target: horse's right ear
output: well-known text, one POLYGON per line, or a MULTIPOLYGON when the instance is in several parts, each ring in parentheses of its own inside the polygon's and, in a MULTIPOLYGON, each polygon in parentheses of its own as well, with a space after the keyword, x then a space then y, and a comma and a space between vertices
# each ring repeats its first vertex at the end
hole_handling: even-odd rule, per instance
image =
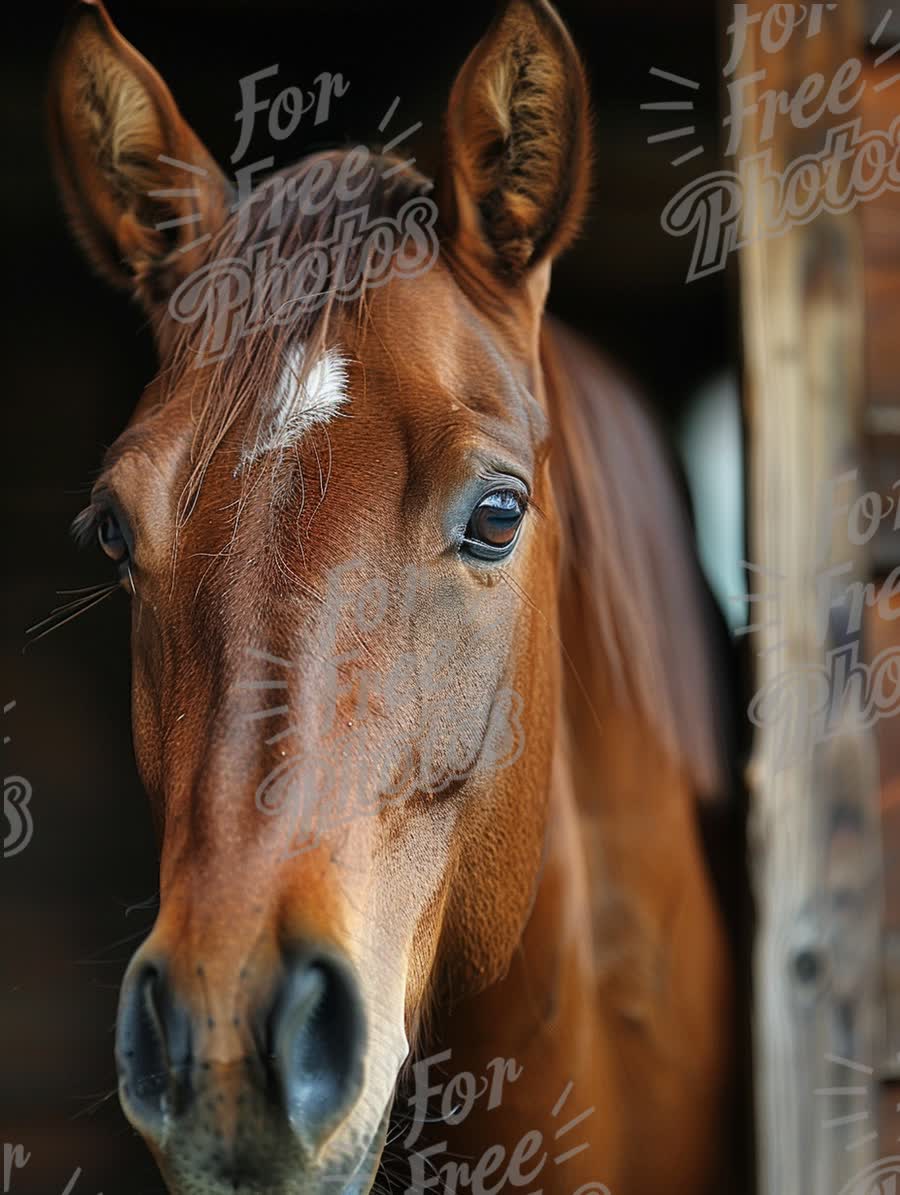
POLYGON ((176 285, 203 261, 203 246, 225 221, 232 199, 231 188, 214 161, 180 114, 167 87, 153 67, 119 34, 99 0, 81 0, 60 42, 50 79, 50 120, 53 157, 66 209, 77 235, 93 264, 114 284, 132 289, 151 311, 165 301, 176 285))

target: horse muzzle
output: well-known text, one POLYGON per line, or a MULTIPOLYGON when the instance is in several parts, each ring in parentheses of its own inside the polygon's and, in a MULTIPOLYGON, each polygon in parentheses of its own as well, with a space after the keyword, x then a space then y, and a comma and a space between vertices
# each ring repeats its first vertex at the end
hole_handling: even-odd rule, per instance
POLYGON ((120 999, 116 1047, 121 1102, 128 1118, 149 1144, 172 1191, 182 1195, 296 1195, 322 1191, 332 1195, 368 1191, 380 1155, 387 1113, 376 1130, 353 1127, 361 1118, 353 1115, 364 1087, 367 1029, 359 983, 350 965, 335 950, 306 946, 291 951, 261 999, 253 999, 243 970, 232 997, 224 1005, 219 984, 214 1002, 209 1001, 209 980, 200 964, 188 983, 177 983, 166 959, 143 947, 128 969, 120 999))

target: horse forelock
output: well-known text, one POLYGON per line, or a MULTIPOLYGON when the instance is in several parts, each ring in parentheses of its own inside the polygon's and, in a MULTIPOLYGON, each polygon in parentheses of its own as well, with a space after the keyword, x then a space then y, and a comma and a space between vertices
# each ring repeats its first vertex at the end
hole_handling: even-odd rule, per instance
MULTIPOLYGON (((280 294, 276 270, 255 280, 259 289, 251 302, 263 305, 268 318, 247 329, 216 359, 206 360, 205 324, 169 319, 165 334, 169 346, 160 379, 163 404, 176 394, 188 394, 193 424, 190 473, 178 504, 178 526, 183 525, 193 509, 212 458, 232 431, 241 435, 241 447, 236 451, 235 471, 282 443, 272 432, 280 426, 298 431, 316 419, 301 417, 300 404, 289 395, 311 398, 307 414, 327 412, 330 403, 321 401, 324 392, 335 412, 342 405, 332 381, 346 363, 339 347, 332 344, 333 329, 338 317, 359 327, 370 318, 365 279, 373 251, 365 237, 349 244, 339 263, 344 274, 365 280, 349 297, 341 295, 335 285, 336 258, 330 254, 325 282, 310 271, 296 271, 291 278, 289 296, 280 294)), ((369 227, 385 219, 395 219, 409 200, 426 196, 432 185, 419 173, 390 155, 369 154, 365 159, 366 176, 349 197, 333 186, 323 201, 307 208, 291 200, 318 171, 337 170, 353 150, 316 153, 268 177, 210 240, 204 270, 212 272, 237 260, 249 263, 257 253, 268 253, 273 261, 294 262, 311 247, 331 244, 343 222, 360 212, 369 227)))

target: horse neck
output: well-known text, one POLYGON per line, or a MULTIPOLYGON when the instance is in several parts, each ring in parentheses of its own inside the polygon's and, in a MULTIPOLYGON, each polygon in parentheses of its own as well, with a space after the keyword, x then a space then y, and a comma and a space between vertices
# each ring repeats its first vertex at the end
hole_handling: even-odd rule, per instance
MULTIPOLYGON (((600 617, 592 596, 598 576, 577 568, 564 550, 559 595, 562 688, 557 720, 544 860, 527 924, 506 976, 441 1020, 440 1045, 452 1050, 451 1073, 483 1074, 493 1058, 513 1058, 523 1073, 507 1104, 486 1115, 472 1115, 455 1130, 441 1123, 430 1134, 460 1156, 477 1158, 501 1141, 511 1153, 525 1126, 540 1133, 552 1156, 553 1134, 565 1120, 592 1106, 599 1110, 583 1130, 592 1147, 568 1163, 564 1174, 541 1173, 539 1183, 571 1190, 599 1178, 614 1191, 626 1182, 624 1157, 635 1157, 632 1136, 645 1113, 636 1104, 653 1099, 655 1086, 672 1082, 672 1054, 678 1074, 715 1073, 726 1053, 717 1034, 723 942, 700 853, 693 801, 703 782, 703 752, 689 739, 680 753, 673 742, 673 720, 655 716, 638 681, 626 672, 639 654, 630 640, 610 642, 623 625, 600 617), (670 960, 674 910, 680 939, 678 957, 670 960), (568 1101, 557 1120, 552 1111, 567 1088, 568 1101), (683 1042, 691 1042, 691 1059, 680 1058, 683 1042)), ((587 421, 558 427, 563 403, 582 403, 582 421, 609 419, 607 453, 622 447, 627 411, 607 409, 602 394, 603 371, 568 345, 563 361, 549 336, 543 354, 551 417, 561 433, 555 483, 563 528, 590 517, 601 495, 591 484, 613 464, 599 454, 576 460, 577 447, 589 442, 587 421)), ((648 617, 647 606, 671 620, 680 609, 683 660, 668 660, 694 689, 692 716, 704 721, 703 650, 688 670, 700 630, 691 623, 688 545, 674 537, 675 559, 655 559, 659 543, 639 543, 631 559, 648 567, 627 581, 651 583, 654 567, 674 573, 672 594, 649 588, 637 621, 648 617)), ((707 1122, 699 1095, 683 1121, 663 1113, 650 1135, 682 1134, 671 1141, 671 1153, 710 1152, 694 1128, 707 1122)), ((627 498, 612 518, 632 519, 631 526, 593 528, 596 537, 619 530, 628 539, 656 534, 665 541, 669 528, 635 520, 627 498)), ((644 441, 631 446, 659 471, 666 466, 644 441)), ((611 578, 610 592, 621 602, 633 595, 621 577, 611 578)), ((678 496, 654 491, 643 500, 675 508, 678 496)), ((684 1189, 691 1190, 692 1170, 686 1159, 684 1189)), ((671 638, 664 623, 659 638, 671 638)))
POLYGON ((716 667, 706 624, 708 595, 700 577, 682 500, 652 424, 612 370, 578 339, 554 322, 544 328, 542 359, 555 438, 554 481, 563 539, 559 597, 559 631, 562 676, 557 801, 572 804, 578 833, 568 845, 574 905, 588 904, 593 972, 614 1007, 631 1019, 644 1019, 671 921, 670 912, 675 893, 686 893, 706 927, 710 902, 697 825, 697 799, 722 792, 723 773, 712 688, 716 667))

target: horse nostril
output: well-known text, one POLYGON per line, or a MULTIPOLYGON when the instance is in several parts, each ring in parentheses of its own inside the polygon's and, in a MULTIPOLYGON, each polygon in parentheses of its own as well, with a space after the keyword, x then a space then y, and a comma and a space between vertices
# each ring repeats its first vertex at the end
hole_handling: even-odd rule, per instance
POLYGON ((294 1128, 312 1146, 323 1140, 353 1104, 362 1086, 366 1030, 358 984, 348 965, 331 955, 318 953, 294 959, 288 966, 284 983, 275 1000, 268 1023, 270 1052, 282 1093, 286 1110, 294 1128))
POLYGON ((127 980, 122 993, 117 1024, 116 1058, 129 1106, 138 1117, 150 1126, 161 1120, 174 1080, 190 1066, 190 1023, 187 1013, 176 999, 161 966, 148 963, 127 980))

